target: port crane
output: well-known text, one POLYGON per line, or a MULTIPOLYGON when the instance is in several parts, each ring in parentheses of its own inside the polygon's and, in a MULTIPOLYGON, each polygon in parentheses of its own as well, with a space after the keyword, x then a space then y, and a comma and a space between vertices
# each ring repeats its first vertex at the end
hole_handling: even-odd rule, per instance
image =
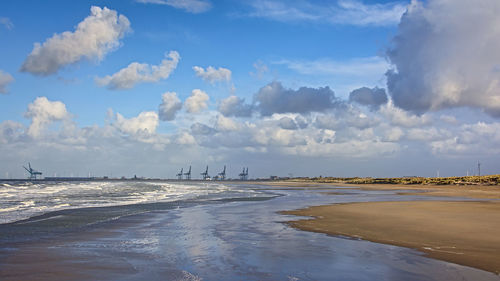
POLYGON ((218 174, 220 180, 225 180, 226 172, 226 166, 224 165, 223 171, 219 173, 218 174))
POLYGON ((210 178, 210 176, 208 174, 208 164, 205 171, 206 172, 201 173, 203 180, 209 180, 210 178))
POLYGON ((28 167, 30 168, 26 168, 24 165, 23 168, 30 174, 29 179, 31 180, 35 180, 37 179, 37 175, 42 175, 42 172, 37 171, 32 168, 30 163, 28 163, 28 167))
MULTIPOLYGON (((191 180, 191 167, 190 165, 188 172, 183 174, 187 177, 184 178, 187 180, 191 180)), ((182 173, 182 170, 181 171, 182 173)))
POLYGON ((178 180, 182 180, 183 174, 183 168, 181 168, 180 172, 176 175, 178 179, 178 180))
POLYGON ((244 166, 242 173, 239 174, 240 180, 247 180, 248 178, 248 166, 245 171, 245 167, 244 166))

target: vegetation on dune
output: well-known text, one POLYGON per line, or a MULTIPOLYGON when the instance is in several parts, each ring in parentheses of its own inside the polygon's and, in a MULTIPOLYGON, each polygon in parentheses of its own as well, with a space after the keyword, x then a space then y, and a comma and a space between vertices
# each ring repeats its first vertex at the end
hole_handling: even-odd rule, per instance
POLYGON ((474 176, 452 177, 412 177, 390 178, 373 178, 369 177, 363 178, 358 177, 350 178, 329 177, 299 178, 290 179, 294 181, 315 182, 320 183, 337 183, 360 184, 393 184, 416 185, 493 185, 500 185, 500 175, 487 175, 485 176, 474 176))

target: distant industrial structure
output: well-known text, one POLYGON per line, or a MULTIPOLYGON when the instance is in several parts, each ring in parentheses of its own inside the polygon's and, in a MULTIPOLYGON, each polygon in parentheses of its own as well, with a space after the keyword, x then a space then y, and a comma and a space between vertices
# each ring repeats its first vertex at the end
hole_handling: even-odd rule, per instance
POLYGON ((226 176, 226 166, 224 165, 223 171, 217 174, 218 175, 213 178, 215 180, 225 180, 226 176))
MULTIPOLYGON (((189 171, 186 173, 183 174, 187 177, 184 178, 187 180, 191 180, 191 166, 189 166, 189 171)), ((182 173, 182 170, 181 171, 182 173)))
POLYGON ((205 172, 201 173, 203 181, 204 180, 210 180, 211 178, 208 174, 208 166, 207 164, 205 172))
MULTIPOLYGON (((42 178, 42 172, 36 170, 31 167, 31 163, 28 163, 28 167, 22 166, 29 174, 28 180, 34 180, 57 181, 79 181, 102 180, 127 180, 127 177, 115 178, 106 176, 100 177, 91 176, 89 172, 89 177, 73 177, 73 175, 69 176, 58 177, 54 175, 53 177, 46 177, 42 178)), ((222 171, 211 177, 208 171, 208 166, 207 164, 205 171, 201 173, 201 180, 218 180, 222 181, 227 180, 227 167, 228 166, 224 165, 222 171)), ((177 180, 192 180, 192 167, 190 164, 188 171, 184 172, 183 166, 176 175, 177 180)), ((240 180, 248 180, 248 174, 249 168, 244 166, 242 172, 238 175, 240 180)), ((129 180, 147 180, 152 178, 137 177, 136 175, 129 180)), ((228 180, 233 180, 230 176, 228 180)), ((156 179, 160 181, 160 178, 156 179)))
POLYGON ((182 180, 183 174, 183 168, 181 168, 180 172, 176 175, 178 179, 178 180, 182 180))
POLYGON ((29 174, 29 178, 27 178, 31 180, 35 180, 37 179, 37 175, 41 176, 43 172, 37 171, 32 168, 30 163, 28 163, 28 167, 30 168, 26 168, 24 165, 23 167, 29 174))
POLYGON ((240 180, 247 180, 248 178, 248 168, 247 166, 246 171, 244 167, 242 173, 239 174, 240 180))

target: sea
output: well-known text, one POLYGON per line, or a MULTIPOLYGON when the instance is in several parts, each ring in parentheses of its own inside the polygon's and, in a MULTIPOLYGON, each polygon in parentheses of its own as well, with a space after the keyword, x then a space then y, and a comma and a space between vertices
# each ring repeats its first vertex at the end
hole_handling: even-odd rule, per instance
POLYGON ((224 200, 239 200, 263 197, 270 197, 267 193, 250 188, 244 185, 230 185, 219 182, 204 182, 188 181, 180 182, 156 181, 128 181, 98 181, 62 182, 28 181, 24 182, 10 181, 0 182, 0 224, 5 224, 29 220, 33 221, 34 218, 47 219, 47 214, 58 214, 65 210, 82 209, 106 207, 124 207, 111 209, 114 212, 108 212, 109 216, 104 215, 99 219, 104 220, 116 219, 122 216, 160 209, 164 207, 169 208, 176 205, 190 204, 224 200))

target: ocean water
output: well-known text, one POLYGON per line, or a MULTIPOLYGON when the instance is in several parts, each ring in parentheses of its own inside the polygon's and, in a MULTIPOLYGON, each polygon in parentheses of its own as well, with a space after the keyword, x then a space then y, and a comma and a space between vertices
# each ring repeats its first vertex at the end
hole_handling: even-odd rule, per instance
MULTIPOLYGON (((228 185, 218 182, 193 182, 139 181, 92 181, 88 182, 0 182, 0 224, 12 223, 36 217, 44 218, 44 214, 67 210, 95 207, 128 206, 128 208, 114 208, 113 218, 160 208, 162 203, 197 201, 230 200, 236 198, 251 198, 263 196, 269 196, 264 193, 248 188, 236 185, 228 185), (131 206, 140 206, 135 208, 131 206)), ((104 217, 109 220, 109 215, 104 217)))

